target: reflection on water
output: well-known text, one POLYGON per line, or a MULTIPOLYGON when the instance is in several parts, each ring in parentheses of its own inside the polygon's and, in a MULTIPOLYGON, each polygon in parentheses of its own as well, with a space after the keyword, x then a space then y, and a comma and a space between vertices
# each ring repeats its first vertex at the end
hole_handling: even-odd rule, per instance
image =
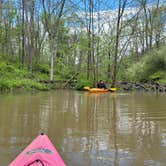
POLYGON ((39 133, 44 132, 49 135, 50 138, 65 161, 68 166, 101 166, 105 165, 120 166, 157 166, 166 165, 166 158, 165 160, 166 151, 166 95, 159 95, 144 93, 120 93, 114 94, 110 93, 98 94, 92 94, 85 92, 81 92, 65 90, 57 90, 59 91, 46 92, 35 94, 13 95, 0 95, 0 163, 0 165, 7 166, 12 159, 28 144, 39 133))

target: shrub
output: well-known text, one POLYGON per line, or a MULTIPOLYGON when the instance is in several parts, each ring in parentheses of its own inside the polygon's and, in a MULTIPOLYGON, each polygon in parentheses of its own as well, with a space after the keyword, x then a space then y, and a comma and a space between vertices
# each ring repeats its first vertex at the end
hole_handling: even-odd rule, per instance
POLYGON ((78 90, 82 90, 84 86, 87 86, 92 87, 93 85, 91 84, 93 83, 85 79, 81 79, 79 80, 78 81, 76 84, 75 88, 78 90))
POLYGON ((164 51, 160 51, 162 50, 158 51, 154 51, 153 54, 149 55, 147 55, 141 59, 142 60, 128 68, 126 73, 125 74, 126 78, 131 81, 141 81, 141 82, 145 81, 158 80, 166 78, 166 60, 164 51))
POLYGON ((42 73, 47 74, 49 74, 49 65, 47 65, 41 64, 43 65, 39 64, 35 64, 33 67, 33 71, 42 73))

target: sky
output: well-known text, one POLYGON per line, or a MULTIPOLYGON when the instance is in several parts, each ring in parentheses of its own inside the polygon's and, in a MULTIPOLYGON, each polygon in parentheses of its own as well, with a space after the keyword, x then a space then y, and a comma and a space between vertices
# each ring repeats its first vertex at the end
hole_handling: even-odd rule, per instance
MULTIPOLYGON (((94 11, 96 11, 101 10, 99 11, 108 10, 117 9, 119 4, 119 2, 120 0, 93 0, 95 8, 94 11)), ((125 1, 127 1, 126 6, 127 7, 136 7, 139 3, 141 1, 147 1, 148 5, 154 5, 156 4, 158 0, 127 0, 125 1)), ((84 11, 85 9, 85 3, 83 2, 87 1, 86 2, 88 5, 88 0, 67 0, 69 3, 72 3, 79 7, 77 9, 81 11, 81 10, 84 11)), ((166 0, 159 0, 160 3, 165 3, 166 5, 166 0)), ((123 0, 121 0, 122 3, 126 0, 123 0)))

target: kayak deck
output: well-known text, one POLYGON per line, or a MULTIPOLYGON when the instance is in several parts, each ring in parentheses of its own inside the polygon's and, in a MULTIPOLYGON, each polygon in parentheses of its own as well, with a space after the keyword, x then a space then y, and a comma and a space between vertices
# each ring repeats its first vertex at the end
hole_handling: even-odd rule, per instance
POLYGON ((31 144, 26 147, 16 158, 9 166, 65 166, 65 164, 64 162, 53 145, 49 139, 47 135, 41 134, 34 139, 31 144))

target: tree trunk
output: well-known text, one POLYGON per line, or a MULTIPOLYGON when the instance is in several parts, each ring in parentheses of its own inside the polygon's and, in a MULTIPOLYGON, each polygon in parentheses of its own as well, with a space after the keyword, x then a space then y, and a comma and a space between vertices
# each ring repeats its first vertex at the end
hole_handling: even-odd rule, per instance
POLYGON ((111 53, 109 48, 108 55, 108 61, 107 74, 107 79, 109 80, 111 77, 111 63, 110 65, 111 57, 111 53))
POLYGON ((115 87, 116 85, 117 73, 118 57, 119 43, 121 31, 121 29, 120 25, 121 19, 123 15, 127 1, 128 0, 124 0, 122 4, 122 2, 123 1, 119 0, 118 15, 116 26, 116 30, 115 43, 115 50, 114 59, 113 63, 114 61, 113 68, 113 72, 112 85, 110 86, 115 87))
POLYGON ((25 59, 25 22, 24 18, 25 10, 25 0, 22 0, 22 58, 21 59, 22 67, 24 67, 25 59))
POLYGON ((29 33, 30 31, 30 47, 29 62, 29 70, 31 74, 32 72, 32 67, 34 52, 34 0, 31 0, 30 3, 31 3, 30 6, 30 26, 29 29, 30 27, 29 33))
POLYGON ((2 23, 2 14, 3 6, 2 8, 3 2, 3 0, 0 0, 0 27, 2 23))

